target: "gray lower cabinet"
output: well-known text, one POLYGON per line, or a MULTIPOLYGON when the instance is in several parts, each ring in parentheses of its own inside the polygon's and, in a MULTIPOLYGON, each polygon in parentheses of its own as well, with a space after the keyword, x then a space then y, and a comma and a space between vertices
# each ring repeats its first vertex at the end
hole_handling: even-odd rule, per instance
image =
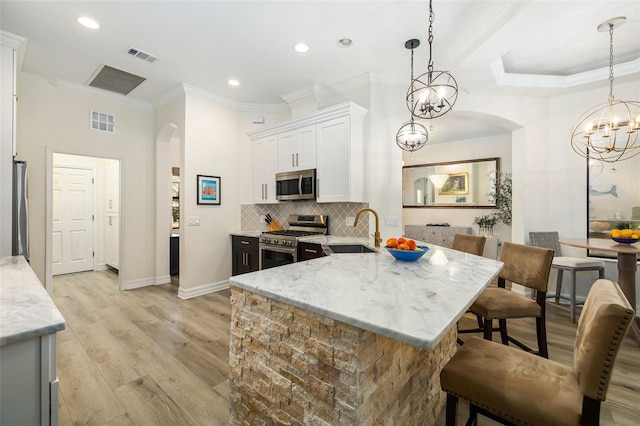
POLYGON ((455 233, 472 234, 472 227, 449 226, 407 225, 405 227, 405 237, 448 248, 451 248, 455 233))

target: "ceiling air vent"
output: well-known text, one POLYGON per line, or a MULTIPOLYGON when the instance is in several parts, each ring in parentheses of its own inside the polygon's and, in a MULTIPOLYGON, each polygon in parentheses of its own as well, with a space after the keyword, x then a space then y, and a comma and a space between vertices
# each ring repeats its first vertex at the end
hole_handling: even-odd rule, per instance
POLYGON ((155 56, 149 53, 133 47, 129 47, 125 52, 135 57, 151 63, 156 61, 158 58, 155 56))
POLYGON ((126 95, 147 79, 106 65, 103 65, 101 69, 99 69, 94 78, 90 81, 89 86, 95 87, 126 95))

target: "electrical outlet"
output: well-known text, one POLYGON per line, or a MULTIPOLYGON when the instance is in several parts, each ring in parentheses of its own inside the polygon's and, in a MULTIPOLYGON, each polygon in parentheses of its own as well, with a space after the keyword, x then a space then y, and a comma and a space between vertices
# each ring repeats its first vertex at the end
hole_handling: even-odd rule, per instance
POLYGON ((200 217, 198 216, 189 216, 188 219, 188 226, 200 226, 200 217))
POLYGON ((348 216, 350 217, 346 217, 346 225, 349 226, 354 226, 355 218, 356 217, 348 216))

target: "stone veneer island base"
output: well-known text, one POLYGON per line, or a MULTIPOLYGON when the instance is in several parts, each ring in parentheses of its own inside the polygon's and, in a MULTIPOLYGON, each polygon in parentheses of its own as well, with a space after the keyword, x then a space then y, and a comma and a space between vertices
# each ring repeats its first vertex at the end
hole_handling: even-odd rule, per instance
POLYGON ((426 350, 245 290, 232 286, 232 310, 230 352, 230 421, 232 425, 258 425, 262 424, 363 425, 379 424, 400 425, 426 425, 434 423, 444 405, 445 395, 440 388, 439 376, 441 370, 456 351, 456 327, 452 328, 444 334, 435 348, 426 350))

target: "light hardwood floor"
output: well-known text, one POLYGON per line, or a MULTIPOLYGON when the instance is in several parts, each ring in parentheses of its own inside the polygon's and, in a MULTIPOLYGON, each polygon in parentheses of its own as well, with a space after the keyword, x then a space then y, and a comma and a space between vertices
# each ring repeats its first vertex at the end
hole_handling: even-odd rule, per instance
MULTIPOLYGON (((110 271, 99 271, 59 276, 54 278, 54 301, 67 321, 67 328, 58 334, 58 375, 60 382, 60 425, 228 425, 228 350, 230 319, 229 291, 224 291, 187 300, 177 298, 177 286, 169 284, 119 292, 116 274, 110 271)), ((607 399, 602 407, 601 425, 640 425, 640 349, 627 337, 617 359, 607 399)), ((550 357, 563 364, 571 364, 575 327, 567 321, 568 316, 565 310, 549 304, 548 328, 550 357)), ((535 339, 533 321, 519 320, 515 327, 526 342, 535 339)), ((479 425, 494 425, 492 421, 482 418, 479 425)), ((444 425, 444 409, 436 424, 444 425)), ((467 408, 461 403, 461 412, 467 408)))

